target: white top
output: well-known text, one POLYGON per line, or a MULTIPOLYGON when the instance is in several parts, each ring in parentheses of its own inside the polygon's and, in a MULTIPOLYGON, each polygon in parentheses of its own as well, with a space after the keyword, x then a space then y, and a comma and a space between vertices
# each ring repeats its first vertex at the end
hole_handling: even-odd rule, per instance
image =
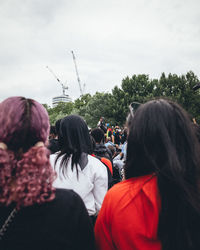
MULTIPOLYGON (((105 166, 101 161, 90 155, 88 155, 88 163, 82 171, 78 164, 78 179, 77 174, 75 166, 71 171, 71 159, 69 159, 68 166, 66 169, 65 176, 63 176, 62 171, 63 170, 59 171, 59 168, 62 157, 58 159, 55 168, 56 173, 57 171, 57 177, 53 184, 54 187, 59 188, 72 189, 80 195, 83 200, 88 211, 89 215, 97 215, 100 209, 105 195, 108 189, 108 177, 107 170, 105 166)), ((50 156, 51 165, 54 167, 54 164, 57 154, 54 154, 50 156)))

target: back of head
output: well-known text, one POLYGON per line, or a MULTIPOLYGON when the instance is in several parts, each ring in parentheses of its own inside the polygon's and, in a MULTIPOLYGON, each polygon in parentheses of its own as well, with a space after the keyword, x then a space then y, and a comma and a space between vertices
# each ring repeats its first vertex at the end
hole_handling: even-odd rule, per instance
POLYGON ((42 105, 31 99, 27 99, 23 97, 11 97, 0 103, 0 143, 5 146, 0 148, 0 175, 1 181, 0 186, 0 190, 4 189, 4 192, 0 191, 0 203, 7 204, 11 204, 13 195, 16 197, 15 200, 17 207, 31 205, 35 203, 41 203, 45 201, 53 199, 53 194, 52 183, 54 175, 49 162, 49 154, 47 150, 44 146, 47 140, 49 132, 49 121, 47 112, 42 105), (29 197, 24 193, 29 194, 29 197))
POLYGON ((55 128, 57 136, 59 136, 60 132, 60 128, 61 120, 63 119, 58 119, 60 120, 57 120, 55 124, 55 128))
POLYGON ((163 249, 195 249, 199 240, 195 232, 195 225, 200 222, 199 213, 200 215, 200 194, 198 182, 199 182, 199 170, 200 158, 199 144, 197 141, 192 124, 186 112, 177 104, 171 101, 162 99, 158 99, 146 103, 140 106, 129 123, 129 131, 127 151, 127 157, 125 169, 125 176, 128 178, 150 174, 156 174, 158 179, 158 185, 162 202, 162 207, 160 215, 158 234, 161 240, 163 249))
POLYGON ((98 128, 94 128, 91 132, 91 134, 94 139, 96 143, 101 143, 103 141, 104 137, 104 131, 103 133, 102 129, 98 128))
POLYGON ((64 118, 63 118, 60 124, 60 136, 59 141, 61 149, 61 151, 57 159, 63 155, 63 159, 61 163, 63 167, 67 165, 68 160, 71 155, 72 157, 72 167, 78 164, 82 153, 84 153, 88 154, 92 152, 92 145, 89 133, 88 127, 86 123, 80 116, 76 115, 70 115, 64 118))
POLYGON ((0 141, 6 143, 9 149, 16 152, 20 149, 25 152, 38 141, 46 142, 49 132, 49 122, 48 115, 46 111, 42 105, 31 99, 27 99, 23 97, 12 97, 7 99, 0 104, 0 128, 1 126, 0 134, 0 141))
POLYGON ((66 150, 66 152, 72 154, 76 152, 81 152, 90 153, 91 149, 91 142, 89 133, 88 128, 86 123, 80 116, 76 115, 70 115, 62 119, 60 126, 60 137, 62 150, 66 150))
POLYGON ((107 146, 107 147, 110 151, 112 155, 112 158, 115 156, 116 150, 114 146, 110 145, 107 146))
MULTIPOLYGON (((188 169, 188 157, 191 158, 197 154, 197 145, 192 124, 186 112, 177 104, 171 101, 162 99, 150 101, 139 107, 131 121, 129 128, 127 155, 128 159, 127 163, 126 178, 148 174, 157 172, 162 173, 169 171, 173 171, 176 174, 182 174, 192 169, 188 169), (164 166, 167 164, 172 164, 174 168, 169 169, 164 166), (130 165, 134 160, 134 166, 130 165)), ((165 173, 167 176, 169 173, 165 173)))
POLYGON ((57 135, 56 134, 55 126, 51 125, 50 127, 49 140, 54 139, 55 139, 57 135))

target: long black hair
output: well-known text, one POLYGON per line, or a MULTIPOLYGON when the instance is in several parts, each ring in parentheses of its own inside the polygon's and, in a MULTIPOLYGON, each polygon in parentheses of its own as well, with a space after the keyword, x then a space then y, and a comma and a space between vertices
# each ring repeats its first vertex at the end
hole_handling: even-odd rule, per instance
POLYGON ((77 171, 77 166, 78 164, 82 165, 82 163, 83 163, 85 168, 85 166, 87 162, 87 154, 90 154, 92 151, 92 145, 90 137, 88 128, 86 123, 80 116, 76 115, 69 115, 61 120, 60 124, 58 140, 59 140, 60 151, 56 159, 55 164, 60 157, 62 157, 60 168, 62 171, 64 173, 68 164, 70 157, 72 158, 71 163, 71 164, 72 171, 75 165, 77 171), (82 161, 81 163, 81 158, 83 159, 84 157, 84 164, 82 161), (83 158, 83 154, 84 152, 84 156, 83 158))
POLYGON ((199 143, 196 138, 193 126, 187 113, 177 104, 171 101, 162 99, 156 99, 148 102, 140 106, 136 112, 130 123, 127 150, 127 158, 125 168, 125 175, 126 179, 133 177, 146 175, 153 173, 157 175, 159 192, 161 197, 162 206, 159 219, 158 234, 162 244, 162 249, 167 250, 175 249, 176 250, 200 249, 200 178, 200 154, 199 143))

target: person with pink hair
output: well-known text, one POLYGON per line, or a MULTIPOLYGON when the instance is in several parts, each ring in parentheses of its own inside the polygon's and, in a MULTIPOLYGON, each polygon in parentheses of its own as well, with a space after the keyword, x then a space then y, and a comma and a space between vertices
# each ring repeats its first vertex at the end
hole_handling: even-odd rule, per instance
POLYGON ((46 111, 43 106, 34 100, 21 97, 11 97, 0 103, 0 249, 9 250, 13 249, 28 250, 35 249, 40 250, 63 249, 94 249, 94 241, 93 228, 85 206, 81 198, 72 190, 55 189, 52 185, 56 175, 51 166, 49 160, 50 153, 46 146, 47 140, 49 133, 49 119, 46 111))

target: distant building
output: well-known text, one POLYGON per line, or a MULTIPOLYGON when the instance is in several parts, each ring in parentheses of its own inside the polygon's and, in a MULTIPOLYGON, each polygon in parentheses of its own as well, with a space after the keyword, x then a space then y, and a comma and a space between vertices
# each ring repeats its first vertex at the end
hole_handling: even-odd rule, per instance
POLYGON ((69 96, 69 95, 64 94, 56 97, 54 97, 52 99, 52 103, 53 107, 57 106, 59 103, 64 102, 65 103, 72 102, 72 100, 69 96))

